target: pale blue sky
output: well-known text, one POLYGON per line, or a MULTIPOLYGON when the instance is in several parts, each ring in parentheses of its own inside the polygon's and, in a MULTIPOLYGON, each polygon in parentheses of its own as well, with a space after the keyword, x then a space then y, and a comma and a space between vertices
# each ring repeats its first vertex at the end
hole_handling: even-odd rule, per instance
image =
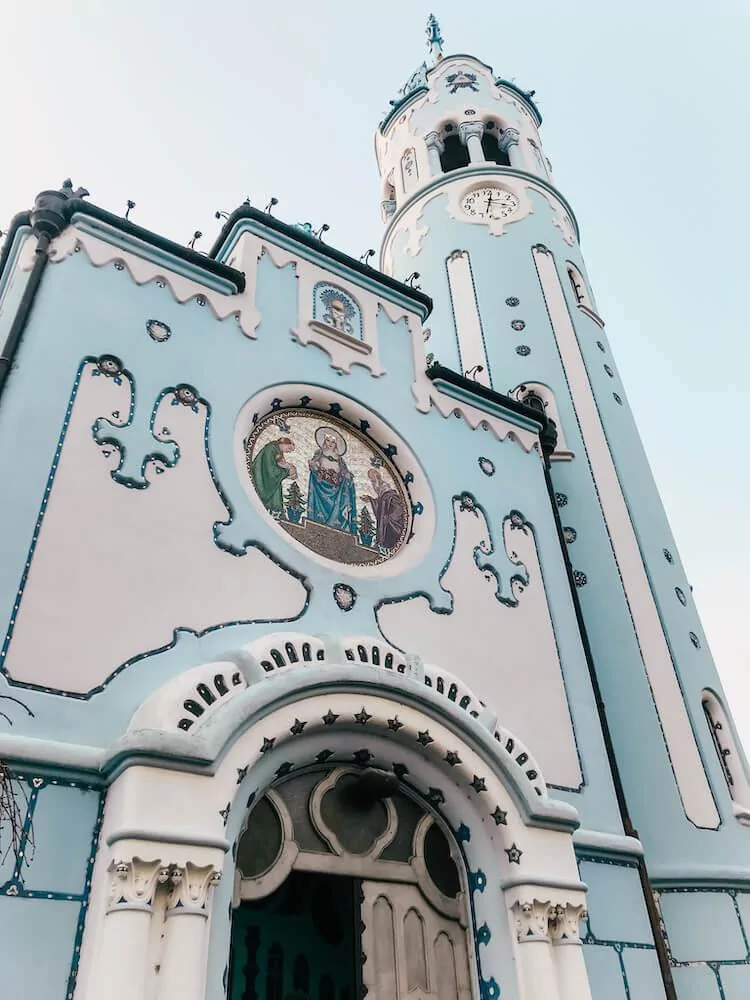
POLYGON ((137 202, 133 220, 183 243, 200 228, 206 250, 218 230, 215 209, 231 210, 247 196, 262 208, 272 194, 281 199, 275 214, 289 222, 329 223, 328 242, 356 256, 380 243, 379 186, 373 151, 373 130, 394 93, 424 56, 424 22, 434 5, 448 52, 471 52, 523 87, 532 88, 545 119, 541 134, 559 186, 577 214, 590 277, 717 661, 746 745, 750 746, 750 637, 747 626, 750 552, 747 379, 750 362, 745 300, 750 208, 747 191, 750 7, 745 0, 633 0, 625 6, 596 0, 536 0, 525 5, 474 0, 441 4, 410 0, 288 2, 165 0, 71 0, 67 3, 6 1, 0 22, 0 83, 3 95, 0 152, 0 229, 44 187, 56 186, 67 176, 89 188, 93 202, 122 213, 129 197, 137 202))

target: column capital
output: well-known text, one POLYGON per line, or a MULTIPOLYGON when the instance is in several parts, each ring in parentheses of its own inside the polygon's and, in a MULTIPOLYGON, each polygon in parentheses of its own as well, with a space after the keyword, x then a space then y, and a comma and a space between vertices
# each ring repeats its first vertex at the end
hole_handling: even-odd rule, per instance
POLYGON ((187 862, 183 867, 173 866, 169 868, 168 881, 170 891, 167 904, 167 917, 182 913, 207 915, 207 906, 212 888, 219 883, 222 873, 212 865, 200 866, 187 862))
POLYGON ((381 202, 381 213, 383 221, 387 222, 395 213, 397 205, 395 200, 389 199, 381 202))
POLYGON ((150 910, 157 885, 166 883, 169 879, 169 867, 160 859, 148 861, 135 857, 128 860, 113 860, 109 868, 110 878, 108 912, 125 909, 150 910))
POLYGON ((549 931, 551 939, 556 945, 573 944, 580 944, 580 922, 587 918, 587 911, 583 904, 574 904, 568 903, 564 905, 559 904, 553 907, 549 919, 549 931))
POLYGON ((540 900, 535 898, 530 900, 518 901, 514 903, 512 909, 515 921, 518 941, 524 943, 535 941, 549 941, 549 930, 550 916, 555 908, 550 900, 540 900))
POLYGON ((424 136, 424 140, 429 150, 435 148, 440 155, 444 152, 444 141, 436 131, 431 131, 424 136))
POLYGON ((458 127, 459 135, 462 142, 466 145, 471 137, 475 137, 479 139, 483 136, 485 130, 483 121, 473 121, 471 122, 461 122, 458 127))
POLYGON ((513 145, 518 145, 520 140, 520 132, 516 129, 511 127, 505 129, 499 138, 498 143, 500 151, 504 153, 509 153, 510 147, 513 145))

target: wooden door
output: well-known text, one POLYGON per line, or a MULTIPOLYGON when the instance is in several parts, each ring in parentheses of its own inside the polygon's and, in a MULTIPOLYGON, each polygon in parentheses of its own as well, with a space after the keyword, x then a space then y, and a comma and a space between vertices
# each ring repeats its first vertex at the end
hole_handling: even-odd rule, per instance
POLYGON ((471 1000, 472 993, 470 983, 466 931, 457 921, 438 912, 425 898, 417 885, 366 880, 362 884, 362 945, 363 957, 362 980, 367 989, 367 1000, 471 1000))

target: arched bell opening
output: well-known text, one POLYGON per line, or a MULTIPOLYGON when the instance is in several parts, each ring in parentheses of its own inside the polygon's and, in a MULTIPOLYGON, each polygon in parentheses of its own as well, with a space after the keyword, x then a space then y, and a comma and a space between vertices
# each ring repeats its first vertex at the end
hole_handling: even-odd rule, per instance
POLYGON ((446 1000, 469 1000, 471 993, 469 917, 465 879, 457 846, 441 822, 390 773, 373 767, 311 767, 272 786, 248 815, 237 845, 227 1000, 352 1000, 366 994, 372 1000, 392 1000, 416 996, 446 1000))

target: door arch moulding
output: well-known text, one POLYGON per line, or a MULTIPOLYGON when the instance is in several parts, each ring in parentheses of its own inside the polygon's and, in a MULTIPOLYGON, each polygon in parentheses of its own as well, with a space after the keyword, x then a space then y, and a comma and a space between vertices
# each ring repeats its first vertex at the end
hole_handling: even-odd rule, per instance
POLYGON ((144 702, 104 764, 110 783, 75 999, 94 1000, 103 988, 112 1000, 138 1000, 153 988, 160 1000, 216 1000, 224 996, 222 984, 229 952, 234 850, 248 811, 278 779, 311 765, 372 766, 393 772, 403 787, 451 830, 464 864, 475 950, 476 997, 527 1000, 543 989, 551 1000, 585 1000, 590 996, 578 931, 585 905, 585 887, 579 879, 572 838, 579 821, 573 806, 551 799, 530 754, 467 689, 450 697, 455 679, 370 637, 317 637, 294 634, 294 640, 324 653, 268 671, 258 657, 278 635, 174 677, 144 702), (242 677, 185 731, 178 727, 188 688, 221 668, 242 677), (147 945, 154 920, 164 920, 163 957, 156 963, 147 945), (131 972, 120 987, 110 972, 125 963, 131 972), (134 969, 142 968, 143 992, 133 993, 134 969), (400 658, 386 667, 386 651, 400 658), (361 646, 368 661, 351 654, 361 646), (381 663, 371 662, 375 644, 381 663))

